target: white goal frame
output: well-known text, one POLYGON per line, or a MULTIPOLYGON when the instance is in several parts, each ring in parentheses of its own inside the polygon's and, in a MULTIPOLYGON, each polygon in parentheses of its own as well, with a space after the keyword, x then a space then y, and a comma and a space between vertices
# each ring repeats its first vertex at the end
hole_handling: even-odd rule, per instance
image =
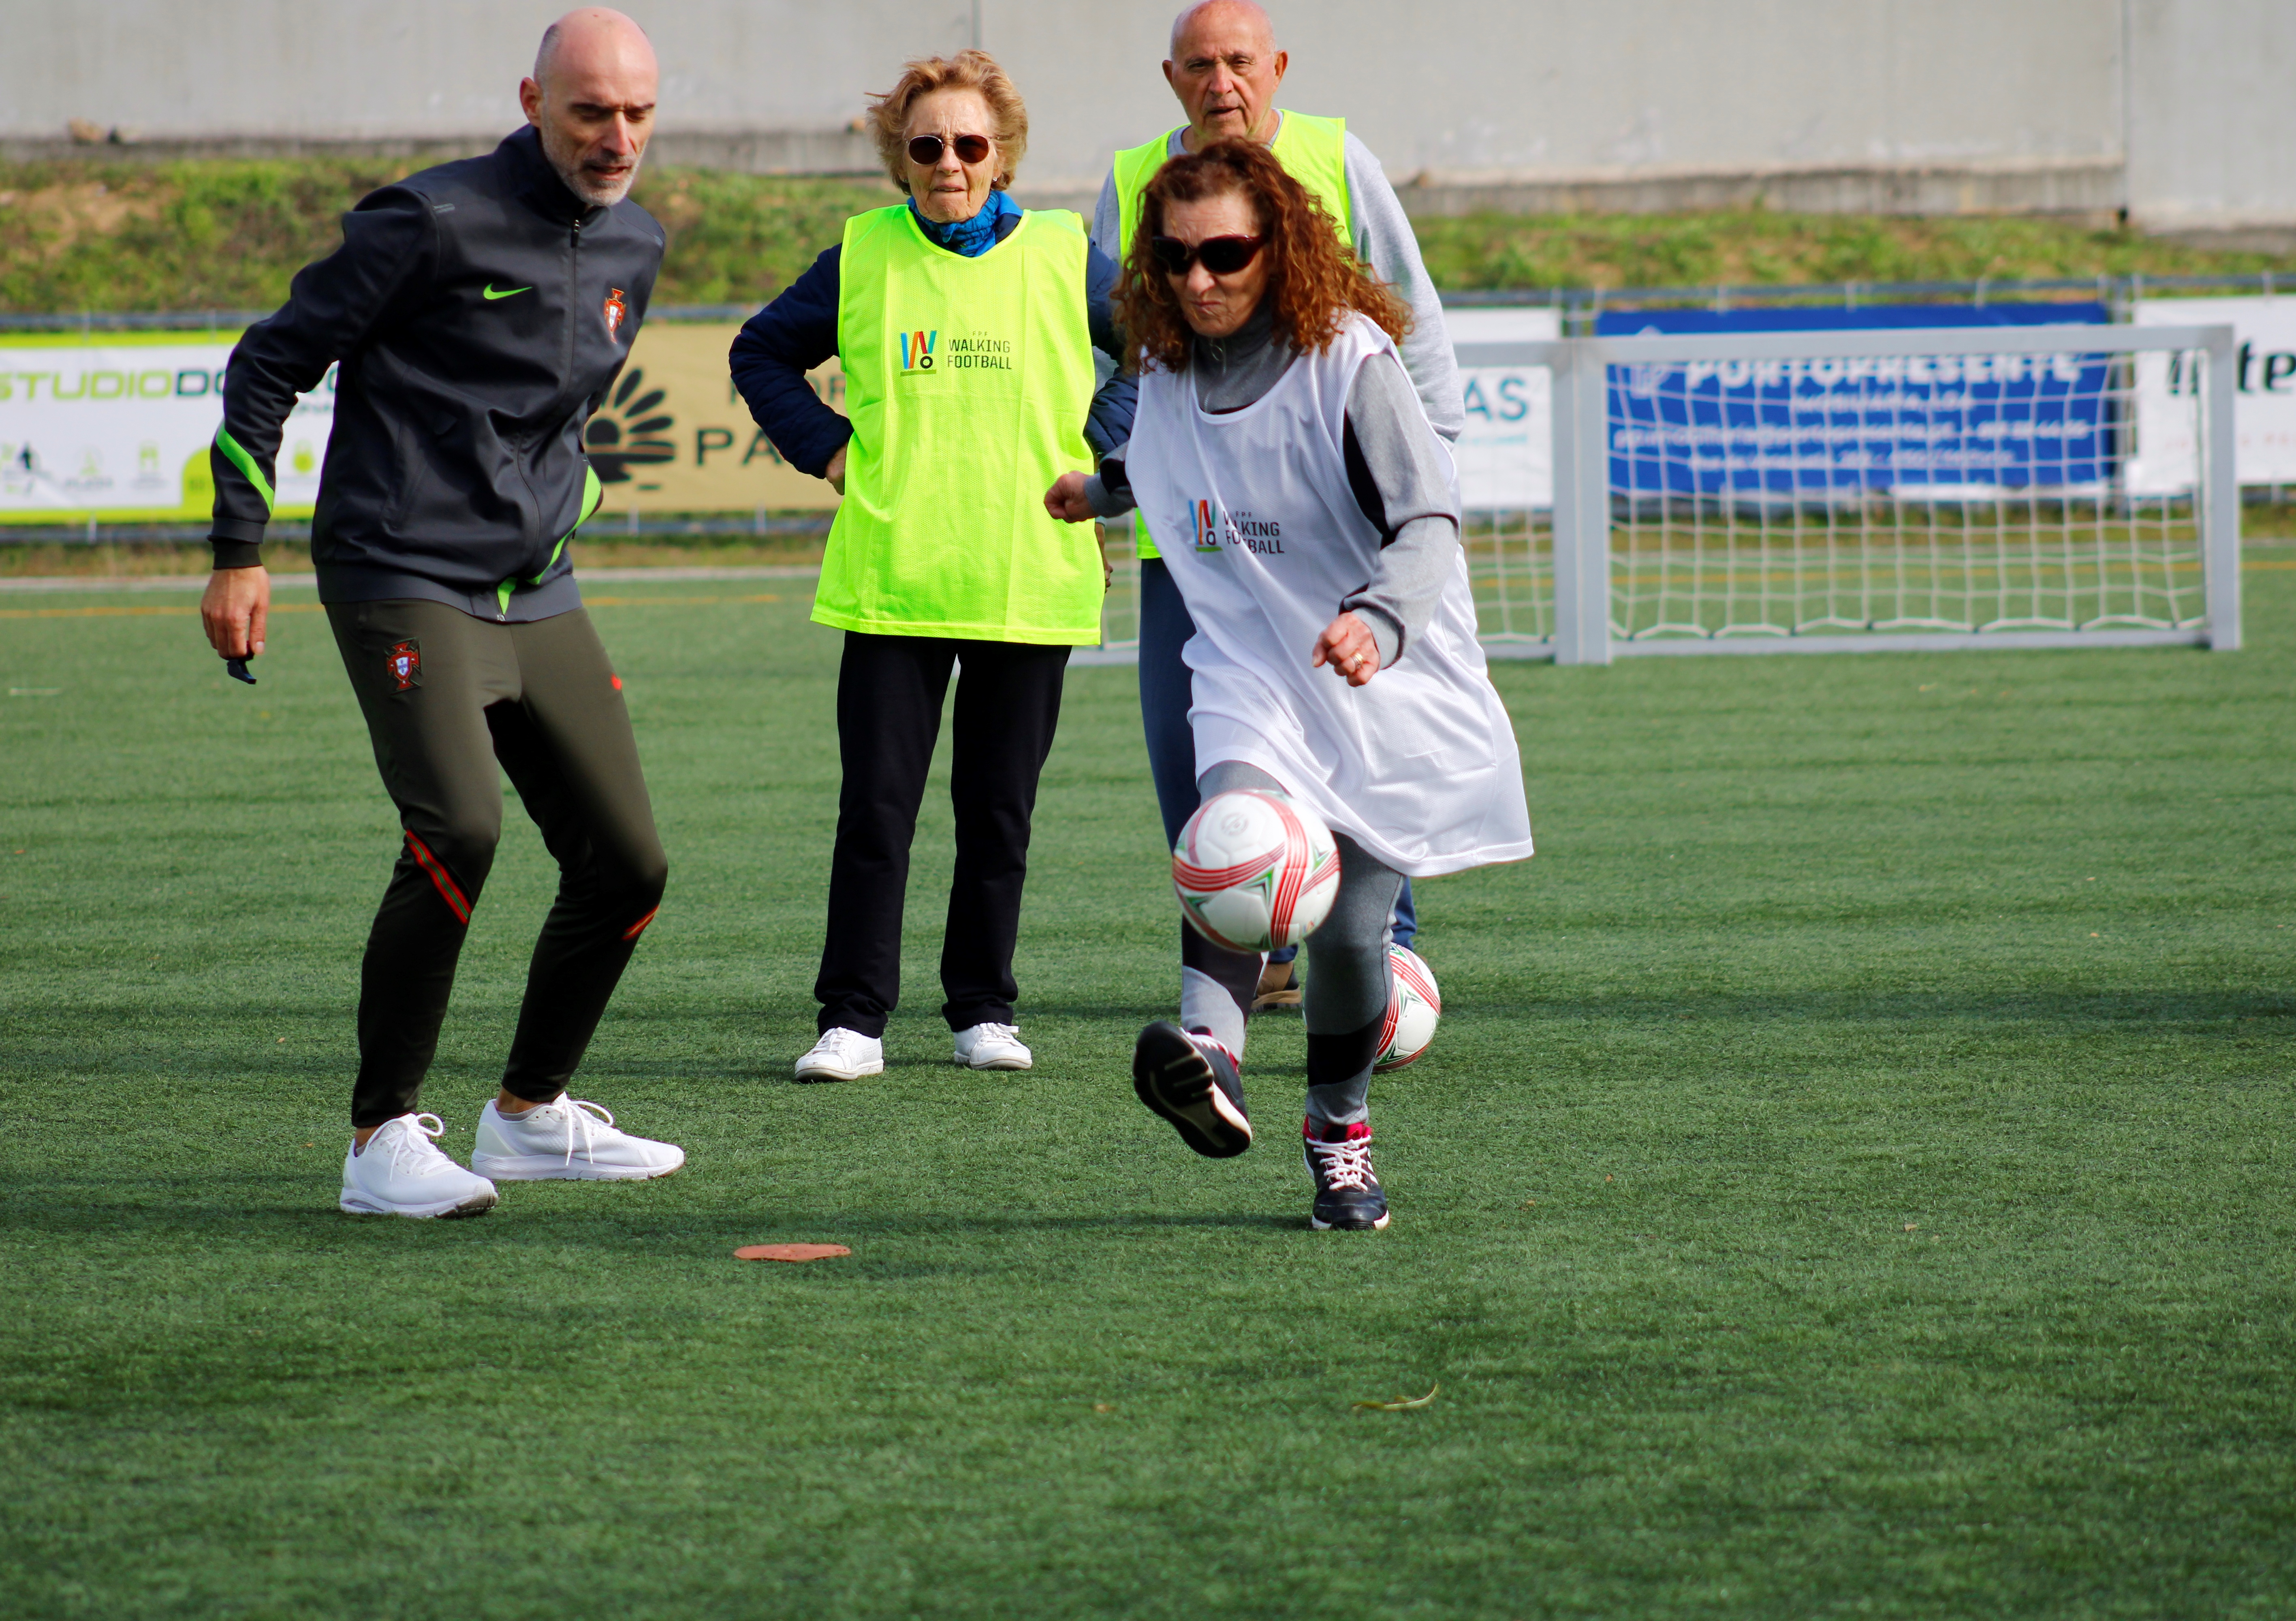
MULTIPOLYGON (((2234 455, 2234 341, 2233 327, 2065 325, 1906 328, 1607 337, 1457 344, 1462 368, 1546 369, 1551 377, 1552 508, 1467 512, 1464 538, 1488 656, 1604 665, 1619 656, 2130 646, 2194 645, 2230 651, 2241 646, 2240 507, 2234 455), (2005 624, 1995 629, 1908 628, 1816 634, 1774 624, 1635 637, 1614 618, 1636 560, 1616 542, 1620 519, 1611 482, 1611 368, 1706 363, 1846 360, 1952 356, 2108 357, 2114 398, 2132 406, 2141 356, 2192 355, 2202 385, 2190 399, 2195 417, 2194 485, 2176 494, 2193 539, 2177 548, 2185 567, 2200 566, 2200 613, 2172 615, 2168 622, 2131 624, 2128 614, 2106 615, 2083 628, 2005 624)), ((1123 519, 1102 531, 1115 572, 1099 647, 1077 649, 1077 664, 1129 663, 1138 657, 1135 524, 1123 519)), ((2127 407, 2109 425, 2118 442, 2110 485, 2075 496, 2106 522, 2134 523, 2128 487, 2137 414, 2127 407)), ((1943 510, 1983 506, 1985 498, 1914 489, 1893 492, 1899 506, 1943 510)), ((1864 494, 1779 497, 1778 506, 1855 505, 1864 494)), ((2013 501, 2056 498, 2064 492, 2028 492, 2013 501)))
POLYGON ((1718 653, 1924 651, 1992 648, 2197 645, 2226 651, 2240 646, 2239 506, 2234 460, 2234 340, 2230 325, 2149 327, 2069 325, 1663 335, 1459 345, 1456 351, 1462 367, 1546 367, 1553 375, 1552 635, 1540 638, 1484 634, 1491 656, 1552 657, 1560 664, 1605 664, 1618 656, 1718 653), (1614 547, 1609 368, 1723 362, 1836 360, 1913 356, 2049 355, 2105 356, 2132 373, 2136 356, 2162 351, 2195 352, 2202 359, 2197 485, 2190 493, 2202 575, 2203 613, 2196 620, 2162 626, 1853 632, 1849 634, 1683 635, 1637 639, 1620 633, 1612 616, 1615 578, 1628 563, 1614 547))

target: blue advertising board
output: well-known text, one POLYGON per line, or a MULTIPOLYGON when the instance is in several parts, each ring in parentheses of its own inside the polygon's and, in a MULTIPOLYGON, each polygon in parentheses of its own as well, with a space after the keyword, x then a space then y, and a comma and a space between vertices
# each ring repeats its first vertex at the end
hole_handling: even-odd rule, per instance
MULTIPOLYGON (((1913 497, 2093 486, 2110 477, 2114 455, 2109 357, 2102 355, 1923 355, 1915 337, 1904 356, 1649 364, 1608 368, 1611 481, 1620 494, 1802 497, 1893 490, 1913 497)), ((2106 323, 2106 307, 2093 302, 1809 309, 1604 311, 1596 321, 1597 336, 2106 323)))

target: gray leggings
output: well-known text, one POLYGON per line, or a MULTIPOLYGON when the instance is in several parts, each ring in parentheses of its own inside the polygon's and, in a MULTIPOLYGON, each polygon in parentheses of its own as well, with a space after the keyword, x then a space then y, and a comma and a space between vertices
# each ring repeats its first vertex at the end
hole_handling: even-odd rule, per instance
MULTIPOLYGON (((1403 876, 1373 857, 1345 834, 1334 834, 1342 868, 1339 889, 1329 916, 1306 943, 1309 967, 1303 1005, 1308 1043, 1308 1102, 1311 1112, 1338 1124, 1365 1118, 1365 1100, 1380 1027, 1390 1002, 1389 926, 1403 876)), ((1283 790, 1281 783, 1259 768, 1239 761, 1221 761, 1202 774, 1198 783, 1202 797, 1243 787, 1283 790)), ((1234 1019, 1232 1041, 1217 1027, 1212 1033, 1242 1052, 1242 1013, 1249 1009, 1249 992, 1234 1019)), ((1258 961, 1251 959, 1250 979, 1257 978, 1258 961)))

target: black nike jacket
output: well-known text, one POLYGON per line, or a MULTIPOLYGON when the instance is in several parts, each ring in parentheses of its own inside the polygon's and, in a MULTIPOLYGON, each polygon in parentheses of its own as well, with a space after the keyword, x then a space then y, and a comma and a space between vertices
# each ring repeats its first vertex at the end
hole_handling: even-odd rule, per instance
POLYGON ((210 457, 217 489, 211 539, 218 568, 255 565, 273 502, 273 473, 283 424, 296 403, 340 361, 333 417, 313 522, 312 554, 324 602, 415 597, 445 602, 493 621, 540 620, 579 605, 564 543, 597 502, 599 488, 582 448, 585 424, 625 363, 653 286, 665 244, 660 226, 630 201, 599 209, 578 200, 548 164, 529 126, 486 155, 430 169, 371 193, 343 217, 343 247, 298 273, 283 308, 248 330, 232 354, 224 388, 225 416, 210 457))

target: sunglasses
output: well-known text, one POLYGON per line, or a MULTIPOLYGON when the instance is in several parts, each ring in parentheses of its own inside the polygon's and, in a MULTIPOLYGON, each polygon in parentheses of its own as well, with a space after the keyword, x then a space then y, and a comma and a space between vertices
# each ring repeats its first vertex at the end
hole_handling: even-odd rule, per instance
POLYGON ((1210 238, 1193 246, 1170 236, 1155 236, 1147 243, 1152 259, 1168 276, 1184 276, 1199 259, 1212 276, 1231 275, 1242 269, 1255 259, 1265 242, 1259 236, 1227 235, 1210 238))
POLYGON ((922 167, 932 167, 938 164, 946 147, 953 145, 960 162, 969 165, 980 163, 988 157, 992 144, 988 137, 969 134, 956 136, 951 143, 938 135, 921 136, 908 140, 906 149, 910 160, 922 167))

